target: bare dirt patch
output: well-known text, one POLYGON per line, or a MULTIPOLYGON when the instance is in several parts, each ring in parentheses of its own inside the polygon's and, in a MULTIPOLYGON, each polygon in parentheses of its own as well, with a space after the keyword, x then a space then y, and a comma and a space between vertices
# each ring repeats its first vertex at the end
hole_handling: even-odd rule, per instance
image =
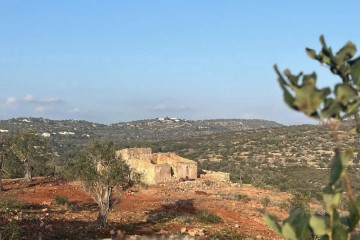
POLYGON ((67 182, 61 179, 43 178, 36 178, 33 182, 29 183, 22 182, 22 179, 9 179, 4 181, 4 187, 6 191, 1 195, 2 199, 10 199, 22 202, 26 205, 19 209, 5 210, 1 217, 1 224, 17 224, 20 228, 20 234, 23 239, 37 239, 40 235, 45 239, 96 239, 104 237, 110 237, 110 230, 120 230, 130 235, 136 234, 145 235, 180 234, 182 228, 190 229, 195 228, 204 229, 205 236, 224 239, 280 239, 263 223, 262 214, 265 210, 282 218, 286 216, 286 211, 279 207, 281 202, 285 202, 289 199, 289 195, 268 190, 257 189, 250 186, 241 187, 225 183, 221 184, 197 181, 176 183, 169 183, 147 188, 136 186, 129 192, 123 195, 121 202, 117 204, 109 217, 109 226, 105 228, 99 228, 93 224, 97 213, 97 207, 89 196, 83 192, 80 185, 76 182, 67 182), (212 223, 212 214, 205 220, 199 215, 204 211, 212 213, 221 218, 221 222, 212 223), (58 195, 69 199, 70 205, 57 205, 54 200, 58 195), (270 198, 270 204, 266 207, 261 203, 261 199, 266 197, 270 198))

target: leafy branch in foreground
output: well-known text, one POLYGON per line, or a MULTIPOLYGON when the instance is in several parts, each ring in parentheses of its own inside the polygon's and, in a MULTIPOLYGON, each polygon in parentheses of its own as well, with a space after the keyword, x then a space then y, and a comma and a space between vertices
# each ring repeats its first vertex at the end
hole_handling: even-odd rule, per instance
POLYGON ((314 73, 306 75, 302 73, 294 76, 289 70, 285 70, 283 75, 279 70, 276 65, 274 67, 277 74, 279 83, 283 91, 285 103, 294 110, 300 111, 311 117, 317 119, 331 130, 336 144, 335 152, 330 171, 330 178, 328 184, 323 190, 323 199, 326 213, 322 215, 312 213, 308 213, 299 208, 292 211, 289 217, 280 224, 277 222, 275 217, 267 214, 264 215, 265 222, 269 226, 277 233, 287 239, 306 239, 313 235, 321 238, 319 239, 338 240, 343 240, 350 239, 352 233, 360 219, 359 208, 360 210, 360 199, 355 197, 353 193, 347 170, 348 163, 355 157, 352 148, 343 149, 341 142, 342 138, 338 130, 340 123, 346 119, 354 119, 355 124, 354 128, 350 129, 346 134, 354 134, 359 131, 360 127, 359 109, 360 105, 360 99, 359 95, 360 87, 360 57, 353 59, 356 52, 356 46, 351 42, 347 42, 335 55, 331 48, 327 46, 323 36, 321 36, 320 40, 322 47, 321 51, 317 53, 312 49, 306 48, 307 55, 330 68, 330 71, 342 80, 332 88, 328 87, 320 89, 316 86, 317 75, 314 73), (349 200, 348 209, 348 214, 341 217, 337 209, 344 192, 345 192, 349 200))

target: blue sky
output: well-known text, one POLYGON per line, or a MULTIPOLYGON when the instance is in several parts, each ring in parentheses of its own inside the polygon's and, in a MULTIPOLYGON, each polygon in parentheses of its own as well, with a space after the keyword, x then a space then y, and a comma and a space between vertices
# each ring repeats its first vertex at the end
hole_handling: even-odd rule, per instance
POLYGON ((359 45, 360 33, 357 29, 359 1, 349 1, 341 4, 337 1, 243 1, 239 0, 213 1, 208 0, 140 1, 97 1, 93 0, 81 1, 32 1, 0 0, 0 119, 27 116, 44 117, 54 119, 79 119, 107 123, 169 116, 189 119, 238 118, 258 118, 272 120, 286 124, 298 124, 310 121, 301 114, 296 113, 286 107, 272 67, 275 62, 282 69, 289 68, 294 72, 303 71, 307 73, 316 70, 320 79, 320 85, 332 84, 337 81, 316 62, 309 59, 304 52, 305 47, 320 48, 318 38, 322 33, 335 51, 349 40, 359 45))

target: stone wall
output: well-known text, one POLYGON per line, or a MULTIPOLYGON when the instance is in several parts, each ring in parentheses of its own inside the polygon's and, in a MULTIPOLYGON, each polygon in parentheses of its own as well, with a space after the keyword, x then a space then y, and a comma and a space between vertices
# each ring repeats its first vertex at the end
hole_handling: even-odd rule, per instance
POLYGON ((155 184, 157 183, 155 179, 155 174, 156 176, 155 169, 155 165, 150 163, 150 162, 145 161, 141 161, 137 159, 129 159, 124 161, 130 166, 131 170, 140 174, 142 182, 143 182, 150 185, 155 184))
POLYGON ((217 172, 208 170, 202 170, 202 173, 200 173, 200 178, 205 180, 218 181, 224 181, 229 182, 230 180, 230 173, 221 172, 217 172))
POLYGON ((171 171, 172 171, 170 165, 166 164, 161 164, 157 165, 153 165, 155 166, 155 176, 154 180, 155 184, 160 183, 172 181, 175 180, 172 178, 171 171))
POLYGON ((134 159, 139 159, 142 157, 146 156, 150 156, 152 153, 152 152, 151 148, 125 148, 127 149, 123 149, 116 152, 116 155, 120 158, 125 159, 123 160, 134 159))
POLYGON ((169 164, 171 167, 173 171, 173 177, 177 179, 196 179, 197 177, 197 163, 194 161, 184 158, 181 157, 173 153, 155 153, 157 154, 153 154, 153 158, 152 160, 157 164, 169 164))

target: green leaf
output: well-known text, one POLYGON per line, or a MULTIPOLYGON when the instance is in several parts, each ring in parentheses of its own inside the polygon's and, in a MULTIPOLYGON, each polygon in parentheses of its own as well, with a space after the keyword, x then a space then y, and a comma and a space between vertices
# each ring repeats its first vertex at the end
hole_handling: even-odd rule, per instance
POLYGON ((357 112, 358 112, 360 105, 360 98, 355 99, 353 102, 352 102, 347 105, 346 110, 346 116, 352 115, 353 114, 357 112))
POLYGON ((298 75, 295 75, 291 74, 290 70, 286 69, 284 72, 285 76, 289 79, 290 85, 295 86, 297 86, 301 76, 302 76, 302 75, 301 71, 298 75))
POLYGON ((293 227, 290 223, 285 223, 283 227, 282 228, 282 234, 284 237, 285 238, 289 240, 296 240, 298 239, 296 235, 296 233, 293 227))
POLYGON ((315 86, 316 82, 316 78, 317 78, 315 71, 314 73, 306 75, 303 76, 303 86, 315 86))
POLYGON ((336 240, 348 240, 348 234, 347 230, 343 229, 345 228, 340 225, 338 225, 334 227, 332 232, 333 234, 333 239, 336 240))
POLYGON ((309 75, 304 75, 303 80, 303 84, 298 87, 293 87, 293 89, 296 95, 295 99, 294 104, 298 109, 308 115, 312 115, 319 107, 326 97, 330 92, 331 91, 327 88, 321 90, 317 89, 315 85, 316 81, 316 74, 314 73, 309 75))
POLYGON ((333 66, 335 61, 331 48, 327 47, 325 40, 323 35, 320 36, 320 41, 322 45, 322 49, 317 58, 321 63, 324 63, 330 66, 333 66))
POLYGON ((360 210, 360 197, 359 195, 356 199, 356 205, 360 210))
POLYGON ((354 84, 359 86, 360 84, 360 57, 357 58, 352 61, 349 61, 350 69, 350 73, 352 81, 354 84))
POLYGON ((287 77, 287 81, 281 74, 276 65, 275 64, 274 69, 278 76, 278 81, 280 85, 284 92, 284 99, 288 106, 296 110, 302 111, 309 116, 314 117, 318 117, 317 110, 326 98, 331 92, 329 88, 319 89, 316 88, 316 74, 314 73, 307 75, 303 75, 302 82, 300 85, 299 81, 302 75, 302 72, 297 75, 293 75, 289 70, 285 70, 284 73, 287 77))
POLYGON ((290 107, 294 109, 297 109, 294 104, 295 99, 286 88, 283 88, 284 95, 283 96, 285 103, 290 107))
POLYGON ((273 67, 278 77, 279 84, 282 86, 288 86, 287 82, 286 81, 283 77, 279 70, 278 69, 277 65, 274 65, 273 67))
POLYGON ((349 221, 349 225, 348 223, 349 228, 349 232, 353 231, 353 230, 356 226, 358 223, 360 219, 360 216, 358 206, 357 208, 356 203, 350 202, 349 205, 349 214, 350 212, 349 221))
POLYGON ((358 95, 356 90, 350 85, 346 83, 341 83, 343 84, 338 84, 335 86, 335 90, 336 100, 338 100, 344 106, 346 106, 348 103, 350 101, 357 98, 358 95))
POLYGON ((306 48, 306 52, 309 57, 315 59, 317 58, 316 52, 312 49, 308 48, 306 48))
POLYGON ((340 49, 336 54, 335 58, 338 65, 341 65, 346 61, 350 59, 355 55, 356 51, 356 46, 350 41, 346 43, 345 46, 340 49))
POLYGON ((304 210, 300 208, 295 208, 291 213, 288 218, 284 220, 284 224, 287 223, 291 225, 294 231, 297 238, 298 239, 304 239, 309 236, 310 236, 310 231, 308 227, 309 220, 309 216, 306 214, 305 214, 304 210))
POLYGON ((341 198, 341 194, 336 192, 332 192, 334 193, 325 193, 323 194, 323 198, 325 205, 327 213, 332 213, 333 209, 337 207, 339 203, 341 198))
POLYGON ((339 102, 331 98, 328 98, 324 100, 324 106, 322 110, 321 111, 321 115, 325 118, 340 118, 340 113, 342 110, 342 108, 339 102))
POLYGON ((329 57, 322 52, 321 51, 318 57, 318 58, 321 63, 325 63, 325 64, 329 65, 331 64, 331 60, 330 57, 329 57))
POLYGON ((352 149, 348 149, 346 150, 341 152, 335 151, 335 155, 331 166, 330 179, 331 184, 335 184, 342 176, 347 166, 349 161, 353 156, 353 151, 352 149))
POLYGON ((324 235, 330 234, 331 230, 327 225, 325 219, 319 216, 313 215, 310 218, 309 224, 313 231, 315 235, 316 235, 320 237, 324 235))
POLYGON ((281 227, 277 222, 275 217, 266 213, 263 216, 264 220, 267 225, 268 226, 278 234, 281 235, 281 227))
POLYGON ((320 37, 320 43, 321 43, 323 48, 327 48, 327 47, 324 36, 322 34, 320 37))

